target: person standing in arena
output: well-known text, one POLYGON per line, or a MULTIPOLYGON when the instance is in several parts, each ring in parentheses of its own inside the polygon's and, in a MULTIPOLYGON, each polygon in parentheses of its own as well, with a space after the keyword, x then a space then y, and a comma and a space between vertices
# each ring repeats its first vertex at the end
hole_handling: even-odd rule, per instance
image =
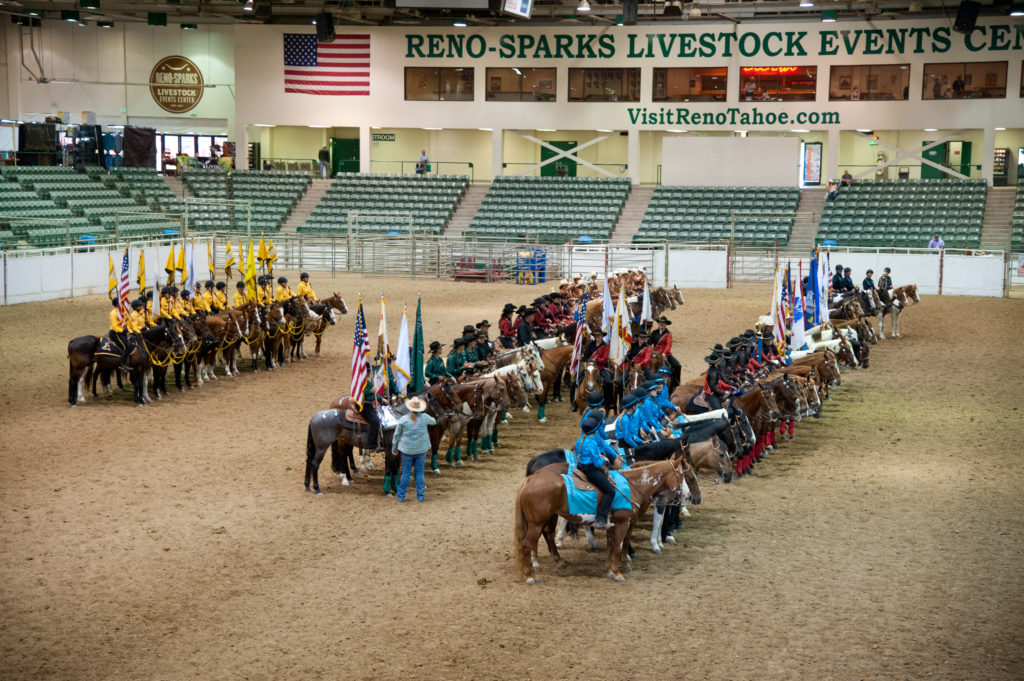
POLYGON ((422 502, 425 498, 424 468, 427 454, 431 451, 431 443, 428 428, 436 424, 436 420, 426 413, 427 403, 419 397, 413 397, 406 401, 409 413, 401 417, 397 424, 393 438, 393 448, 402 455, 401 474, 396 493, 397 502, 404 502, 411 474, 415 472, 415 483, 417 500, 422 502))

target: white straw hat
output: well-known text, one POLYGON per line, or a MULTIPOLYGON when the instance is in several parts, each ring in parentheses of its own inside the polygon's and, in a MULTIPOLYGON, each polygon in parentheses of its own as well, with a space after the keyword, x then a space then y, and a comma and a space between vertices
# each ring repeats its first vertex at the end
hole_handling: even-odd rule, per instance
POLYGON ((404 402, 410 411, 418 413, 426 411, 427 406, 426 402, 422 399, 418 397, 413 397, 404 402))

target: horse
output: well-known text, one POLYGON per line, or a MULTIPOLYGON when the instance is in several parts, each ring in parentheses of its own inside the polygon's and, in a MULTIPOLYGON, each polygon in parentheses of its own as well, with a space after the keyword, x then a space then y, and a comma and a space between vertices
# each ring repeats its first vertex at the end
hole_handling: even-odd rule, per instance
POLYGON ((583 368, 582 375, 575 394, 574 407, 577 412, 582 413, 586 411, 587 407, 587 400, 590 393, 594 391, 604 394, 604 386, 602 378, 595 363, 591 362, 586 362, 583 368))
POLYGON ((321 347, 322 338, 328 326, 333 326, 336 322, 335 309, 344 315, 348 313, 347 305, 338 292, 334 292, 332 296, 325 298, 310 306, 310 309, 320 316, 320 322, 309 328, 309 332, 313 334, 316 339, 313 357, 322 358, 321 347))
MULTIPOLYGON (((174 346, 183 351, 183 340, 180 333, 175 333, 173 327, 169 328, 168 324, 162 324, 149 329, 145 329, 138 335, 139 341, 132 348, 127 360, 130 371, 130 377, 134 392, 133 399, 138 406, 146 404, 148 395, 146 385, 148 378, 147 372, 152 363, 150 346, 174 346)), ((109 398, 113 394, 110 384, 110 375, 121 368, 123 361, 122 355, 105 349, 99 339, 90 363, 95 363, 96 369, 91 373, 92 381, 92 394, 96 396, 96 382, 99 377, 109 398)), ((84 343, 74 350, 80 354, 84 343)), ((69 358, 72 352, 71 342, 69 344, 69 358)), ((82 339, 75 339, 74 343, 82 339)))
MULTIPOLYGON (((532 559, 540 536, 544 535, 550 553, 560 568, 565 567, 554 541, 554 526, 556 516, 564 517, 577 524, 582 524, 586 519, 569 514, 565 481, 558 472, 544 470, 525 478, 516 490, 514 542, 513 551, 518 572, 530 585, 538 581, 532 559)), ((684 480, 679 468, 681 459, 671 459, 636 470, 623 472, 630 485, 630 509, 614 509, 608 518, 613 524, 608 530, 608 549, 605 567, 608 576, 616 582, 626 581, 621 570, 634 520, 652 503, 670 504, 683 495, 684 480)))
MULTIPOLYGON (((365 423, 361 424, 349 420, 344 409, 332 408, 317 413, 311 419, 307 428, 306 462, 304 478, 305 491, 309 492, 311 479, 316 495, 321 495, 318 478, 318 469, 329 446, 332 453, 331 461, 332 471, 341 479, 343 487, 349 485, 352 474, 352 450, 354 445, 364 449, 368 448, 368 434, 365 423)), ((385 449, 386 460, 392 456, 392 443, 394 428, 383 429, 381 441, 385 449)))
POLYGON ((564 345, 540 352, 542 390, 537 394, 538 404, 538 421, 546 424, 546 407, 549 391, 555 401, 562 401, 560 394, 560 385, 565 367, 569 363, 574 349, 574 345, 564 345))

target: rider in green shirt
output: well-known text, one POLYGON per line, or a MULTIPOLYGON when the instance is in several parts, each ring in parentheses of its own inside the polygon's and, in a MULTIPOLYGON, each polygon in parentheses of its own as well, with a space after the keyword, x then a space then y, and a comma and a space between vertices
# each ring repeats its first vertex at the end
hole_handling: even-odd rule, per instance
POLYGON ((444 346, 438 341, 433 341, 429 347, 431 355, 425 366, 425 375, 429 385, 435 385, 441 378, 452 377, 445 365, 445 361, 441 356, 441 348, 444 346))
POLYGON ((449 374, 456 378, 460 377, 463 373, 465 360, 464 353, 462 349, 465 345, 465 341, 461 338, 456 338, 453 342, 453 348, 447 357, 447 361, 446 365, 449 374))

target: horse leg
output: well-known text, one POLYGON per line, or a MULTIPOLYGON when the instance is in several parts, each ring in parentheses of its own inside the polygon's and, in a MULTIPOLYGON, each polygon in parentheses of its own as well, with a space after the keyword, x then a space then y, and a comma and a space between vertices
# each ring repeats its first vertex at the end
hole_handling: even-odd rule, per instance
POLYGON ((323 334, 316 336, 316 340, 314 352, 314 356, 317 358, 322 358, 321 350, 321 346, 322 338, 323 334))
POLYGON ((143 369, 141 378, 142 380, 142 395, 144 402, 148 404, 152 402, 152 400, 149 395, 149 373, 148 368, 144 370, 143 369))
POLYGON ((899 328, 900 318, 902 313, 902 309, 894 308, 892 315, 891 335, 894 337, 900 337, 899 328))
POLYGON ((556 525, 556 531, 554 540, 556 546, 560 548, 563 546, 563 542, 565 535, 568 522, 566 518, 559 516, 556 525))
MULTIPOLYGON (((564 569, 566 564, 559 554, 555 540, 555 529, 556 521, 561 520, 560 516, 554 515, 548 521, 545 525, 542 531, 544 537, 550 554, 554 560, 558 569, 564 569)), ((535 566, 537 569, 539 566, 535 566)))
POLYGON ((523 562, 527 567, 527 575, 526 582, 531 585, 540 580, 536 575, 533 557, 536 553, 537 546, 544 527, 542 524, 536 524, 528 521, 526 532, 520 549, 523 555, 523 562))
POLYGON ((665 516, 665 508, 656 503, 654 507, 653 519, 650 540, 653 553, 660 554, 663 548, 662 539, 662 528, 665 516))
POLYGON ((600 548, 594 536, 593 530, 591 526, 587 525, 585 528, 585 536, 588 546, 591 551, 596 551, 600 548))
POLYGON ((76 407, 81 395, 81 381, 82 379, 80 367, 77 371, 73 361, 69 361, 68 401, 71 407, 76 407))
POLYGON ((608 546, 606 562, 606 566, 608 577, 617 582, 624 582, 625 579, 621 571, 622 559, 622 555, 625 550, 627 535, 630 524, 627 520, 626 522, 617 522, 607 530, 608 535, 607 538, 608 546))

